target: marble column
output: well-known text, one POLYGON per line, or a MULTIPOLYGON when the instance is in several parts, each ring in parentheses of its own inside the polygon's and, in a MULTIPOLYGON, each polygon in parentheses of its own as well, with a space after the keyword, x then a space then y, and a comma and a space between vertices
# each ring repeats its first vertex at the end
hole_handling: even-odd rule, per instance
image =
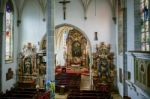
POLYGON ((47 21, 46 19, 47 23, 47 53, 46 51, 47 55, 47 63, 46 76, 46 80, 50 81, 54 81, 55 79, 55 72, 54 68, 55 66, 55 62, 54 47, 54 0, 47 0, 47 21))
POLYGON ((3 35, 3 14, 4 13, 0 12, 0 91, 2 91, 2 79, 1 81, 2 77, 1 78, 2 75, 2 45, 3 37, 2 39, 3 35))

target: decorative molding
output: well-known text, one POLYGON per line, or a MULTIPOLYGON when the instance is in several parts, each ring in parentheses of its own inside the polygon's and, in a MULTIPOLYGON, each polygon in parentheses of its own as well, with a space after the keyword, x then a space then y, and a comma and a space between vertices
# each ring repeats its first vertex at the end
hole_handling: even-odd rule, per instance
POLYGON ((134 58, 139 58, 146 59, 150 59, 150 51, 129 51, 132 55, 134 58))

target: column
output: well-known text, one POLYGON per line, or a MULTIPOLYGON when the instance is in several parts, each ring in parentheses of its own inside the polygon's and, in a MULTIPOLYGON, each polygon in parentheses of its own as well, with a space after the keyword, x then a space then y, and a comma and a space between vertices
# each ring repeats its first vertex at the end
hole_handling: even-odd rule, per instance
POLYGON ((126 55, 127 49, 127 1, 124 1, 124 6, 123 11, 124 9, 123 14, 123 79, 124 77, 123 82, 123 96, 128 96, 128 86, 126 82, 127 76, 128 75, 127 72, 127 53, 126 55))
POLYGON ((3 34, 3 14, 4 13, 0 12, 0 91, 2 91, 2 79, 1 81, 2 77, 1 78, 2 75, 2 48, 3 34))
POLYGON ((46 19, 47 23, 47 33, 46 31, 47 35, 47 53, 46 51, 47 55, 47 63, 46 76, 46 80, 53 81, 55 80, 55 72, 54 68, 55 66, 55 62, 54 47, 54 0, 47 0, 47 21, 46 19))
MULTIPOLYGON (((135 45, 134 46, 136 50, 141 50, 141 28, 138 27, 141 27, 141 15, 139 14, 140 8, 140 0, 134 0, 134 12, 133 12, 135 17, 134 18, 134 43, 135 45)), ((130 0, 127 1, 130 2, 130 0)))

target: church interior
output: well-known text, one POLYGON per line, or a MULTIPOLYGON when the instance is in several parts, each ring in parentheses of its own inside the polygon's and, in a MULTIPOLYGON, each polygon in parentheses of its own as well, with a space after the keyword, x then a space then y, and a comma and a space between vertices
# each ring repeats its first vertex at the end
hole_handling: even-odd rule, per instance
POLYGON ((0 0, 0 99, 79 99, 150 99, 150 0, 0 0))

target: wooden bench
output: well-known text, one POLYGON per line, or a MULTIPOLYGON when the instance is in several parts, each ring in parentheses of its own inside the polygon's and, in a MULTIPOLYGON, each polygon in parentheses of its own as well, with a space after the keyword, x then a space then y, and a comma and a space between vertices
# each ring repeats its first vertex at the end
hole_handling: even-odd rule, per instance
POLYGON ((90 90, 77 90, 75 91, 74 89, 72 92, 71 90, 67 98, 68 99, 79 99, 77 98, 82 99, 111 99, 111 93, 109 92, 96 91, 90 90))
POLYGON ((81 75, 82 74, 67 74, 69 73, 61 74, 62 73, 55 75, 56 80, 55 78, 56 82, 56 92, 59 92, 60 90, 60 86, 63 86, 61 85, 65 86, 65 91, 67 91, 73 89, 80 89, 81 75))
POLYGON ((27 88, 29 89, 25 88, 16 88, 10 91, 8 91, 4 94, 1 94, 0 97, 0 99, 50 99, 50 91, 46 91, 43 89, 39 89, 39 91, 36 90, 38 89, 33 88, 35 89, 31 89, 27 88))

